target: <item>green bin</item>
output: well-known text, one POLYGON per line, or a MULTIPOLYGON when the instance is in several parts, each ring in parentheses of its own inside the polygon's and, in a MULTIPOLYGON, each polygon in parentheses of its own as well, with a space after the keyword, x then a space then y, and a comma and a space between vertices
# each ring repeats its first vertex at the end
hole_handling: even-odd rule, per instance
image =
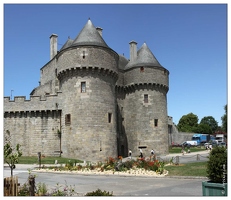
POLYGON ((215 183, 207 181, 203 181, 205 182, 202 182, 202 188, 203 196, 227 196, 227 183, 215 183))

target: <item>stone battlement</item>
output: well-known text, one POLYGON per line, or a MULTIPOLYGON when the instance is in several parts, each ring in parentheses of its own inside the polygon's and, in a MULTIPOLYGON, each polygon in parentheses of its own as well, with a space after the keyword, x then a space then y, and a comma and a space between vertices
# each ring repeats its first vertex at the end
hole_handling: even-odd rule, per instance
POLYGON ((84 73, 94 73, 98 75, 101 74, 104 76, 106 75, 110 76, 114 79, 117 80, 118 78, 118 73, 112 70, 105 68, 101 67, 89 66, 83 66, 79 67, 74 67, 63 70, 62 71, 58 73, 58 77, 60 80, 64 77, 70 77, 74 75, 80 75, 84 73))
POLYGON ((60 92, 54 95, 35 96, 30 96, 30 100, 27 100, 25 96, 15 96, 13 100, 10 99, 10 97, 4 97, 4 112, 13 112, 28 111, 47 110, 56 110, 60 107, 59 104, 59 99, 58 97, 60 92))

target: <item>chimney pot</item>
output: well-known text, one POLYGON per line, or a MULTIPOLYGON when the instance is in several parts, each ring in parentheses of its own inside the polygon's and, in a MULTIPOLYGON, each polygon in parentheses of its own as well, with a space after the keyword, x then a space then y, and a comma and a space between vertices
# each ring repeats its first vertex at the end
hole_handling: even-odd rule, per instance
POLYGON ((101 36, 102 38, 102 30, 104 30, 100 27, 96 27, 96 29, 101 36))
POLYGON ((52 34, 50 37, 50 60, 54 58, 57 53, 57 41, 58 35, 56 34, 52 34))
POLYGON ((137 42, 133 41, 132 41, 128 44, 130 44, 130 61, 132 61, 132 62, 136 60, 137 56, 137 42))

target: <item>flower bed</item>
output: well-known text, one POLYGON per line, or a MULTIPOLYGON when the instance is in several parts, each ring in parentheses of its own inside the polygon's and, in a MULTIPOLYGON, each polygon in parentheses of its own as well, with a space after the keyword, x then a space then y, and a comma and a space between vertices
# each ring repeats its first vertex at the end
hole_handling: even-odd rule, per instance
POLYGON ((164 169, 165 163, 157 160, 153 161, 149 160, 150 159, 145 160, 144 158, 142 159, 131 160, 129 159, 122 161, 122 157, 121 156, 117 159, 113 159, 115 158, 109 157, 104 163, 100 162, 96 163, 98 164, 86 164, 85 166, 80 164, 78 165, 73 165, 73 163, 66 163, 64 167, 51 166, 49 167, 44 166, 43 168, 34 170, 33 171, 47 172, 66 173, 71 173, 88 175, 92 174, 103 175, 108 175, 139 176, 154 176, 163 177, 169 173, 164 169))

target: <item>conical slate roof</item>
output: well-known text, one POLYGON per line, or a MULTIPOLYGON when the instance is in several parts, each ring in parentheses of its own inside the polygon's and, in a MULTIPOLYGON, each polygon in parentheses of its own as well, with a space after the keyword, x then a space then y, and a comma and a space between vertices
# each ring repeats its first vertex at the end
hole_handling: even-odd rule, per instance
POLYGON ((138 51, 137 54, 137 59, 135 61, 131 62, 131 61, 126 65, 125 69, 128 69, 133 67, 144 66, 142 67, 149 66, 162 67, 161 65, 150 50, 146 44, 145 42, 138 51))
POLYGON ((61 52, 64 48, 65 49, 71 46, 73 42, 73 40, 69 38, 68 39, 65 44, 64 44, 60 50, 61 52))
POLYGON ((123 71, 125 67, 128 63, 128 60, 123 56, 125 55, 119 55, 119 66, 118 64, 119 69, 123 69, 123 71))
POLYGON ((74 40, 72 46, 78 46, 89 45, 100 46, 109 48, 108 46, 103 39, 96 29, 94 25, 92 23, 90 19, 88 21, 77 37, 74 40))

